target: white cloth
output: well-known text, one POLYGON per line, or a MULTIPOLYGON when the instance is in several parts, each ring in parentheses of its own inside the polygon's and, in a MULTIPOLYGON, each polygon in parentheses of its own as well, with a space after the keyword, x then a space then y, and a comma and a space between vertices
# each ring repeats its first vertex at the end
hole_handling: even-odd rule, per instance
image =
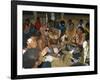
POLYGON ((47 62, 52 62, 53 61, 53 57, 51 55, 47 55, 44 61, 46 62, 49 61, 47 62))
POLYGON ((84 64, 86 60, 86 59, 89 54, 89 50, 88 43, 89 42, 85 41, 83 43, 84 55, 84 64))
POLYGON ((69 50, 70 54, 73 54, 74 50, 74 49, 70 51, 69 50))
POLYGON ((30 37, 27 41, 29 42, 27 43, 31 43, 32 41, 32 39, 30 37))
POLYGON ((58 54, 59 51, 58 48, 53 48, 54 52, 54 53, 58 54))
POLYGON ((82 24, 80 25, 79 23, 78 27, 82 26, 84 29, 84 24, 82 24))
POLYGON ((25 49, 22 50, 23 54, 27 51, 25 49))
POLYGON ((63 35, 61 38, 62 42, 66 41, 65 40, 65 38, 69 37, 67 35, 63 35))

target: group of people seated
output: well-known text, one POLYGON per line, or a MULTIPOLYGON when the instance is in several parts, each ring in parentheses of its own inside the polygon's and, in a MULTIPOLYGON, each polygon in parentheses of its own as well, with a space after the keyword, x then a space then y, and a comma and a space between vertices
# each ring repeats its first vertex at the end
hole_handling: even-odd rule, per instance
POLYGON ((23 25, 23 68, 40 68, 57 67, 61 67, 74 66, 78 66, 89 65, 89 23, 88 21, 85 25, 83 19, 80 19, 79 24, 76 26, 72 20, 73 19, 69 19, 67 23, 66 24, 64 20, 58 21, 60 22, 55 22, 55 24, 56 25, 52 26, 51 25, 53 21, 49 20, 51 21, 51 24, 48 20, 48 23, 44 24, 41 23, 40 17, 37 17, 36 22, 33 24, 31 23, 29 18, 26 19, 24 24, 23 25))

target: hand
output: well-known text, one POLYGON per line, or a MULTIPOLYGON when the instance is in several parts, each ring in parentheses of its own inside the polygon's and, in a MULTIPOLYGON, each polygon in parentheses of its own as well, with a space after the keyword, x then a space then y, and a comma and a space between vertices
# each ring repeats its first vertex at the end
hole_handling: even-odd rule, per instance
POLYGON ((44 56, 46 55, 48 51, 48 47, 46 47, 42 50, 41 55, 44 56))

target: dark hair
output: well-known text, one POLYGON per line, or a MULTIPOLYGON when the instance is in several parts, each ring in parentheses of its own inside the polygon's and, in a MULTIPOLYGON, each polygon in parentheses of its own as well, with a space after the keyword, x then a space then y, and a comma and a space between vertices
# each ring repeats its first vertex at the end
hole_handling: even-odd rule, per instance
POLYGON ((40 17, 38 15, 37 20, 40 21, 40 17))
POLYGON ((72 22, 72 19, 69 19, 68 22, 72 22))
POLYGON ((28 18, 24 20, 26 21, 24 22, 26 22, 30 23, 30 19, 28 18))
POLYGON ((81 33, 84 33, 84 28, 80 26, 77 28, 79 29, 83 32, 81 33))
POLYGON ((60 21, 61 24, 65 24, 65 21, 61 20, 63 21, 60 21))
POLYGON ((87 33, 89 32, 85 33, 85 40, 88 41, 89 39, 89 33, 87 33))
POLYGON ((89 22, 86 23, 86 28, 89 28, 90 26, 89 22))
POLYGON ((83 19, 80 19, 80 22, 83 22, 83 19))

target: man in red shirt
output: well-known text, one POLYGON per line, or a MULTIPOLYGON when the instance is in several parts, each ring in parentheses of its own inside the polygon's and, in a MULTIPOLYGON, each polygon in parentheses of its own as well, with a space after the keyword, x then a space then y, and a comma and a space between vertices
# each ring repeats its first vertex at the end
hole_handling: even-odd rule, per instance
POLYGON ((40 19, 40 17, 37 17, 37 19, 35 23, 35 28, 38 30, 40 30, 40 28, 42 25, 40 19))

